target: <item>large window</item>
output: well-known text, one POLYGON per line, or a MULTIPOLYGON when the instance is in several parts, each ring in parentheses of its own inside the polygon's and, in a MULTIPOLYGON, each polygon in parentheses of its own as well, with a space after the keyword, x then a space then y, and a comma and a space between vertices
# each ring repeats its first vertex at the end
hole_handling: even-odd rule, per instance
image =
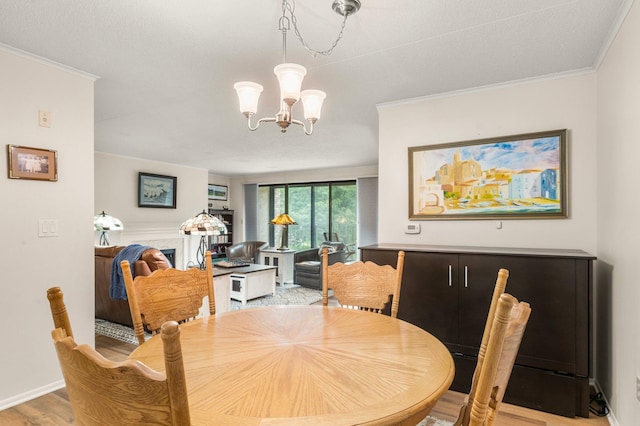
POLYGON ((357 236, 356 214, 357 194, 355 180, 354 181, 269 185, 260 186, 258 190, 258 204, 259 234, 260 240, 268 241, 271 247, 280 247, 282 227, 269 224, 271 220, 281 213, 287 213, 298 223, 288 227, 288 247, 295 250, 301 250, 319 246, 325 239, 325 233, 330 240, 333 233, 339 240, 349 245, 355 245, 357 236))

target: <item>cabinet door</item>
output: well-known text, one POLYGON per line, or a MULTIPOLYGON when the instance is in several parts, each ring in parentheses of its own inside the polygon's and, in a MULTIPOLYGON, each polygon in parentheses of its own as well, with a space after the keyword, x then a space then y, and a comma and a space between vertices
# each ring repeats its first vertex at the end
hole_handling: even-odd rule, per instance
POLYGON ((458 255, 443 253, 424 253, 408 252, 405 256, 405 260, 398 317, 422 328, 450 346, 458 341, 458 319, 457 315, 458 307, 458 265, 458 255))
POLYGON ((481 343, 498 272, 500 268, 504 268, 499 260, 492 257, 488 259, 484 256, 466 255, 460 255, 459 260, 459 347, 456 351, 468 355, 476 356, 481 343))
POLYGON ((517 363, 572 374, 576 373, 576 268, 574 259, 564 258, 490 255, 460 255, 460 270, 467 268, 467 287, 464 286, 464 277, 461 277, 460 296, 460 344, 466 346, 479 346, 497 273, 500 268, 509 269, 509 278, 507 282, 506 291, 518 299, 529 303, 532 310, 518 354, 517 363))
MULTIPOLYGON (((413 252, 406 252, 403 273, 398 318, 420 327, 427 331, 451 347, 458 340, 458 319, 457 315, 458 307, 458 254, 413 252)), ((387 250, 362 250, 361 257, 362 261, 372 261, 381 265, 391 265, 395 267, 397 263, 397 251, 387 250)))

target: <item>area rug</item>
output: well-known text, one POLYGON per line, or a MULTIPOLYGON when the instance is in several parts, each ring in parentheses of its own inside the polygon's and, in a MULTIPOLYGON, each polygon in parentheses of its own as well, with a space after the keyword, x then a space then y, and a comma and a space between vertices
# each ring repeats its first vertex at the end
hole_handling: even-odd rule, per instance
POLYGON ((437 417, 428 416, 428 417, 421 421, 417 426, 452 426, 453 422, 436 418, 437 417))
POLYGON ((307 288, 296 285, 287 285, 283 286, 276 286, 276 295, 270 295, 250 300, 243 306, 241 302, 231 299, 231 310, 235 310, 262 306, 283 305, 310 305, 321 301, 322 296, 321 291, 307 288))
MULTIPOLYGON (((133 328, 101 319, 95 318, 95 333, 127 343, 138 345, 138 341, 133 328)), ((149 339, 152 335, 149 333, 145 333, 145 340, 149 339)))
MULTIPOLYGON (((295 285, 287 285, 285 286, 277 286, 276 291, 276 295, 270 295, 247 301, 247 305, 242 305, 240 301, 231 300, 231 310, 236 310, 263 306, 280 305, 310 305, 321 301, 321 291, 307 288, 295 285)), ((138 341, 132 328, 127 326, 95 318, 95 333, 109 337, 127 343, 137 345, 138 341)), ((148 339, 152 336, 147 332, 144 339, 148 339)))

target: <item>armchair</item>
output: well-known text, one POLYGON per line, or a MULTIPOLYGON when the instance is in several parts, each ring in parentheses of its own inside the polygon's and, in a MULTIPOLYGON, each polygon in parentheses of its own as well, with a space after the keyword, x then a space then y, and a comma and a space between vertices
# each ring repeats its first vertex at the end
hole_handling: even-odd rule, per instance
POLYGON ((227 252, 227 257, 229 262, 236 261, 245 261, 249 263, 256 263, 260 249, 266 248, 268 245, 268 243, 261 241, 246 241, 239 243, 235 244, 228 247, 227 252))
POLYGON ((328 262, 330 265, 338 262, 345 262, 346 258, 346 254, 345 245, 341 242, 333 242, 325 241, 317 248, 299 251, 294 254, 294 283, 305 287, 322 290, 322 279, 321 256, 322 249, 328 248, 328 262))

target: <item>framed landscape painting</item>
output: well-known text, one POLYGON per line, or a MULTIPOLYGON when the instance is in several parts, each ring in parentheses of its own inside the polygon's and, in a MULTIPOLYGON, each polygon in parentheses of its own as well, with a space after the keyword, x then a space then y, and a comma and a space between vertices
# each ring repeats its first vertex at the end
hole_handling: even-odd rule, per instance
POLYGON ((564 129, 510 136, 409 148, 409 220, 492 219, 520 219, 567 218, 567 131, 564 129))
POLYGON ((226 201, 228 197, 228 187, 222 185, 208 184, 208 200, 219 200, 226 201))
POLYGON ((138 207, 163 208, 176 208, 177 190, 177 177, 167 176, 149 173, 139 172, 138 187, 138 207))

